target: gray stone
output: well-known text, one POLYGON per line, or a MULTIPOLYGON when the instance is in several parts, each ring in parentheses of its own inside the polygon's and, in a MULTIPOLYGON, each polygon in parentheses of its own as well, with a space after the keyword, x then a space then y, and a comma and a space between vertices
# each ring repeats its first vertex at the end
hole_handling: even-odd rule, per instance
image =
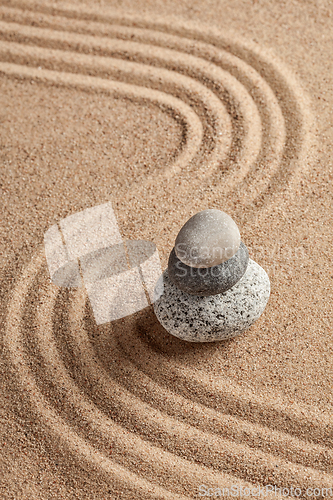
POLYGON ((224 293, 206 297, 188 294, 180 290, 170 281, 167 269, 163 274, 164 291, 160 298, 154 303, 154 311, 160 323, 169 333, 183 340, 194 342, 209 342, 222 340, 234 337, 247 330, 262 314, 268 301, 270 293, 270 283, 267 273, 256 263, 250 259, 246 272, 236 285, 224 293))
POLYGON ((243 276, 248 266, 249 256, 247 248, 242 241, 238 250, 234 256, 219 265, 207 268, 197 268, 188 266, 181 261, 177 256, 174 248, 170 254, 168 265, 168 275, 170 280, 181 290, 190 294, 205 296, 213 295, 223 293, 235 285, 243 276))
POLYGON ((175 252, 178 258, 185 264, 192 267, 203 268, 213 267, 231 258, 237 251, 239 247, 241 239, 237 225, 229 215, 217 209, 207 209, 196 214, 188 220, 178 233, 175 243, 175 252))

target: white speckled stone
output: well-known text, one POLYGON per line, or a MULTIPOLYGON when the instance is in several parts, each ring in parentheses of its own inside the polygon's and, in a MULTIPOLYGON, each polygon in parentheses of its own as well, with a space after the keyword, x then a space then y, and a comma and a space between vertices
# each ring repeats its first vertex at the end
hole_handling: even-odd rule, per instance
POLYGON ((160 323, 169 333, 181 339, 192 342, 209 342, 222 340, 236 336, 247 330, 262 314, 268 301, 270 293, 270 282, 267 273, 257 263, 250 259, 246 272, 235 286, 223 293, 210 296, 201 296, 191 295, 178 289, 169 279, 167 270, 163 273, 164 291, 162 295, 154 304, 154 311, 160 323))
POLYGON ((197 213, 188 220, 181 229, 178 234, 175 243, 175 253, 179 260, 188 266, 199 268, 209 268, 220 264, 231 258, 238 250, 241 240, 240 233, 236 224, 231 217, 222 211, 215 209, 208 209, 197 213))

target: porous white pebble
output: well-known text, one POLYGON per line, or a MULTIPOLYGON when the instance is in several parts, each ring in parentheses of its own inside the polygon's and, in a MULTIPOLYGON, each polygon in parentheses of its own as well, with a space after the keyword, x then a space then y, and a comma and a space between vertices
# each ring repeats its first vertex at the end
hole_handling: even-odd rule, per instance
POLYGON ((270 293, 270 282, 267 274, 262 267, 250 259, 245 273, 235 286, 223 293, 209 296, 198 296, 181 291, 169 278, 167 269, 163 274, 163 293, 154 304, 154 311, 160 323, 169 333, 183 340, 194 342, 209 342, 227 339, 238 335, 247 330, 262 314, 268 301, 270 293))

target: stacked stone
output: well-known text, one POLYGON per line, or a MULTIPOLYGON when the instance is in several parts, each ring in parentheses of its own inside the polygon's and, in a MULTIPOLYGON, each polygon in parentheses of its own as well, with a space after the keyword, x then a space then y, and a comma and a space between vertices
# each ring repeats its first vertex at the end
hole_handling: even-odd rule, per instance
POLYGON ((199 212, 190 218, 180 230, 169 258, 168 268, 163 274, 163 293, 154 304, 155 314, 162 325, 169 333, 181 339, 193 342, 212 342, 237 336, 249 328, 263 313, 270 295, 270 282, 266 273, 257 263, 250 259, 247 248, 241 239, 238 227, 230 216, 220 210, 210 209, 199 212))

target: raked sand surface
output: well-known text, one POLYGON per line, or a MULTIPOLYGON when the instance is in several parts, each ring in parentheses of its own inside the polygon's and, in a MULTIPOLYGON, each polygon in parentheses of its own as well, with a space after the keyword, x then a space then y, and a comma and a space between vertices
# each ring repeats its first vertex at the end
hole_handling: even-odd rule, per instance
POLYGON ((187 0, 75 2, 0 1, 1 236, 0 241, 1 289, 0 500, 171 499, 201 498, 199 488, 259 487, 299 488, 301 498, 309 498, 308 487, 322 497, 322 488, 333 487, 332 344, 333 111, 332 35, 333 9, 331 2, 187 0), (225 211, 236 221, 251 257, 269 273, 272 294, 263 316, 245 334, 225 342, 196 345, 173 338, 158 324, 151 307, 120 321, 96 326, 85 288, 67 290, 50 282, 43 244, 45 230, 68 215, 111 201, 124 238, 149 240, 156 243, 164 269, 179 228, 196 212, 210 207, 225 211))

